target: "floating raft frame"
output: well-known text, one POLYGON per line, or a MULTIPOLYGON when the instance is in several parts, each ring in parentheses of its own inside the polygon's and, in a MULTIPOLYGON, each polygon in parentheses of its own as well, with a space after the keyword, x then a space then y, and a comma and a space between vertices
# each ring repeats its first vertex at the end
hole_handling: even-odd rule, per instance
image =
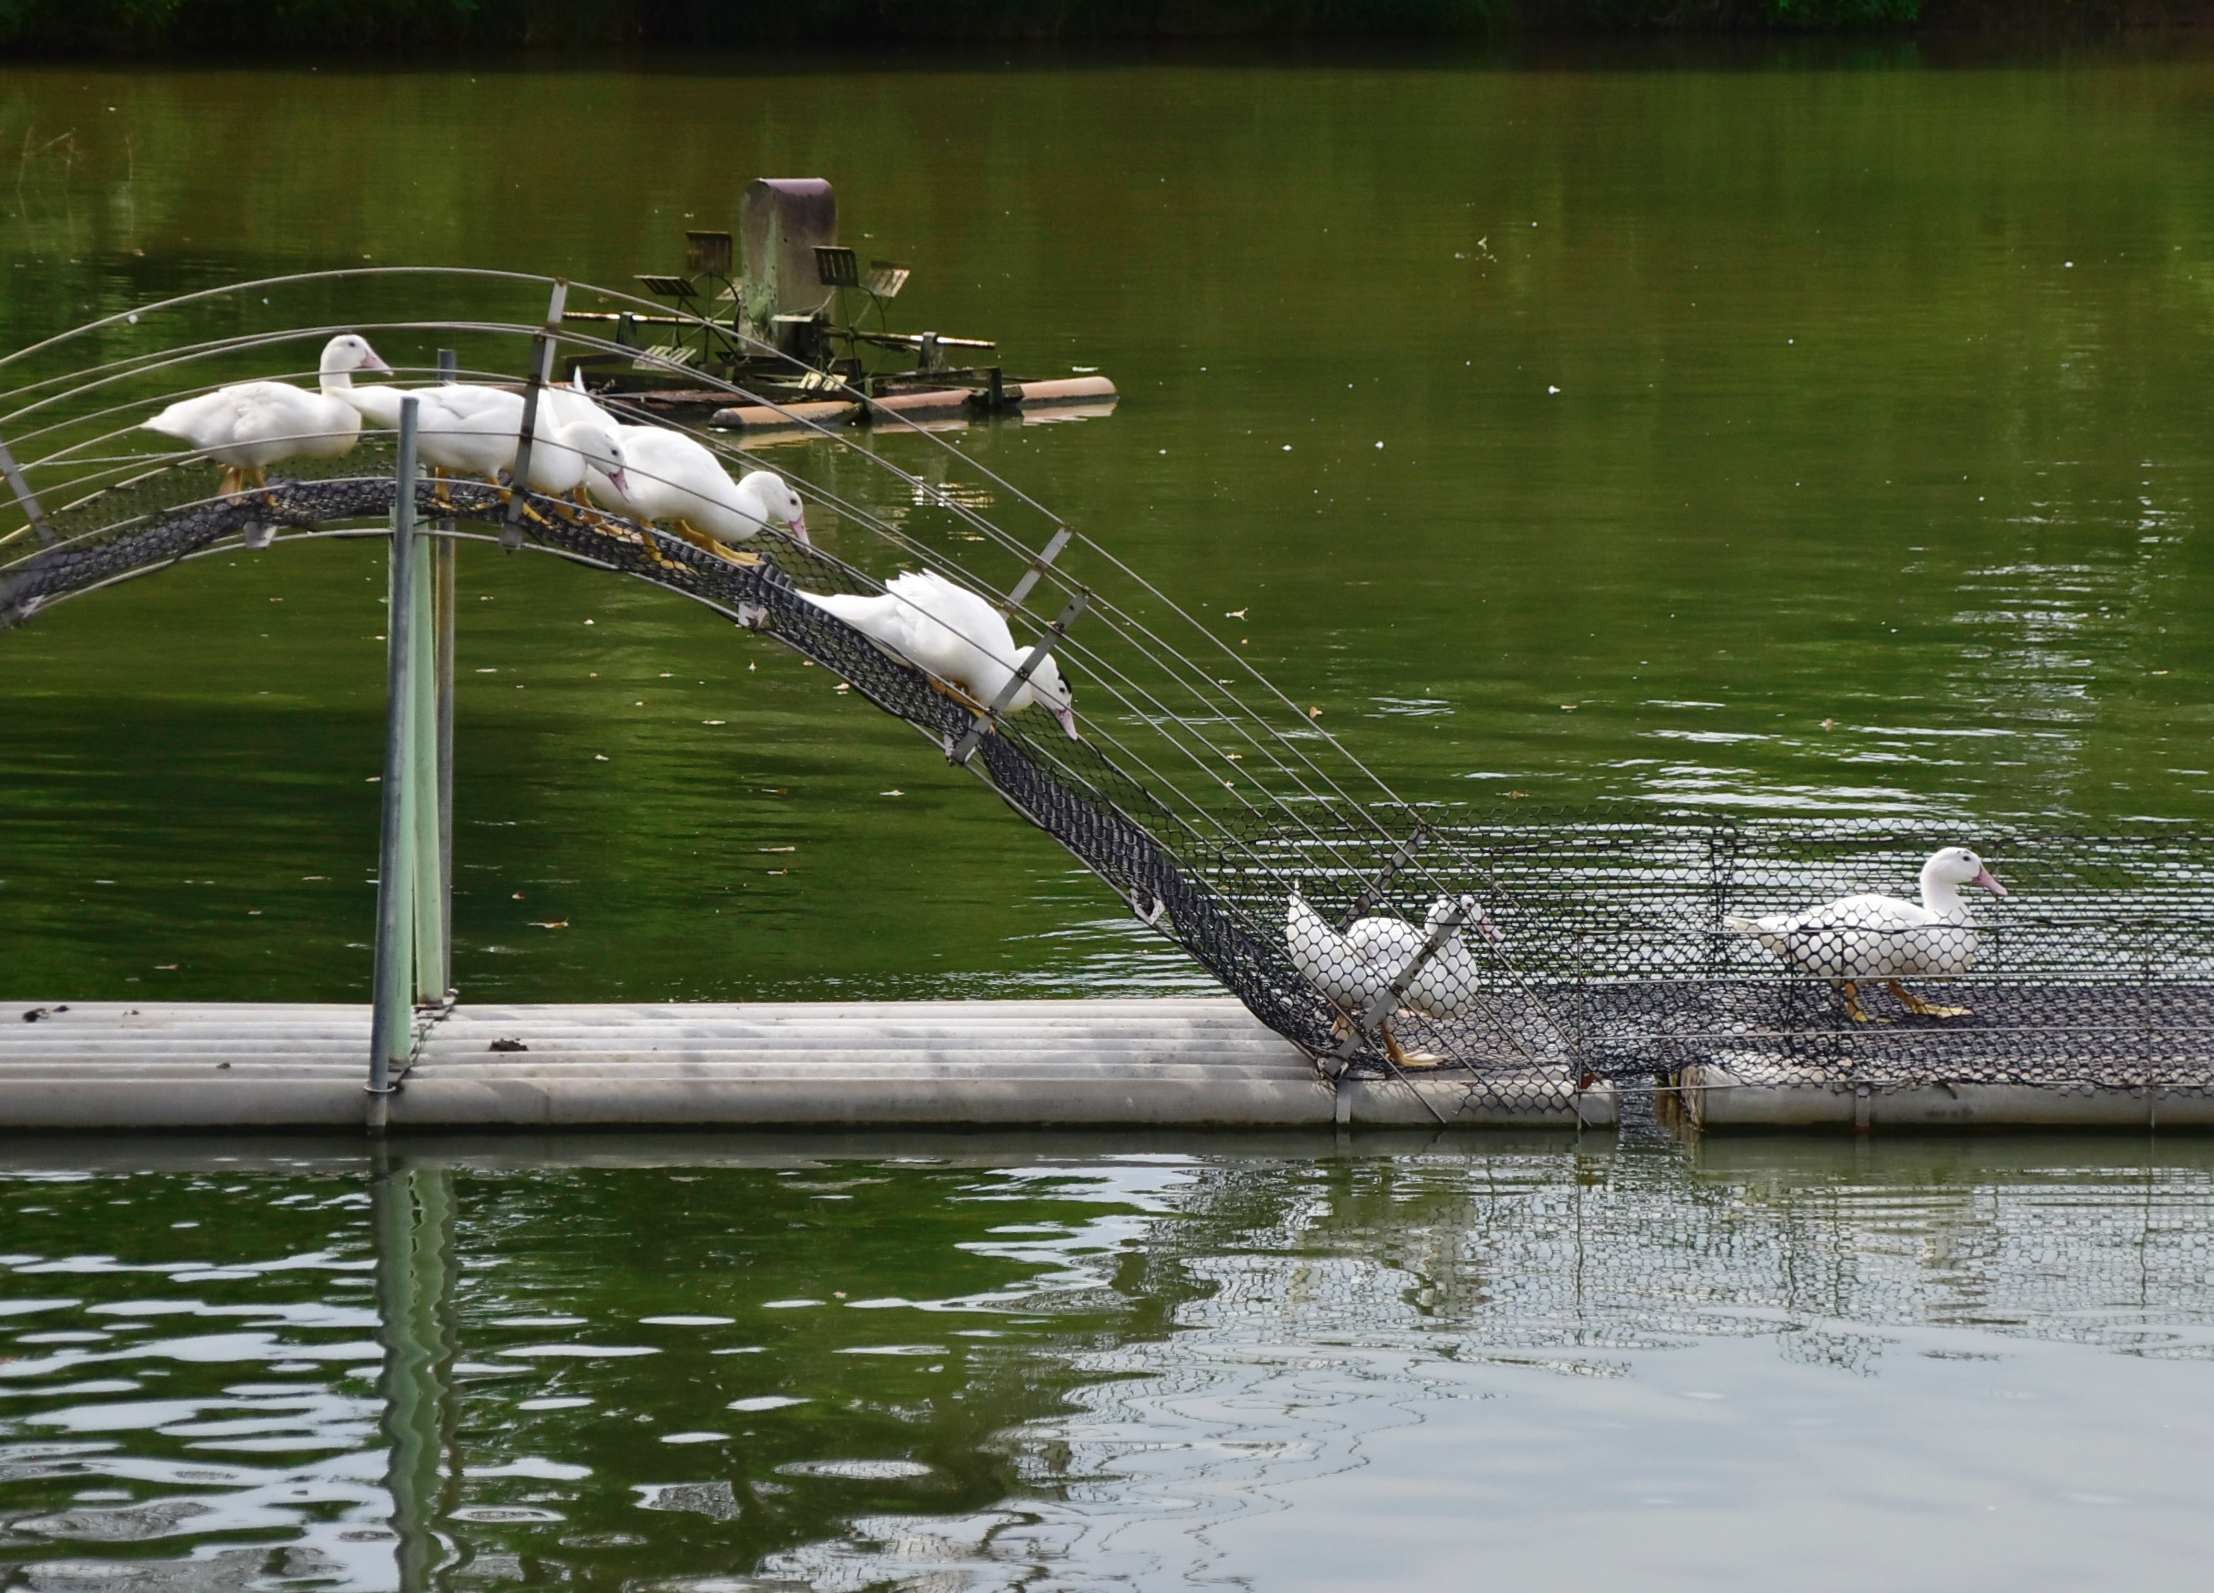
POLYGON ((0 1030, 0 1126, 8 1130, 520 1130, 634 1128, 1172 1128, 1271 1129, 1605 1128, 1617 1123, 1618 1095, 1605 1081, 1579 1087, 1558 1074, 1516 1080, 1508 1106, 1494 1095, 1500 1076, 1452 1070, 1324 1081, 1310 1058, 1228 998, 658 1005, 460 1005, 419 1014, 413 1058, 383 1097, 363 1089, 372 1013, 364 1004, 6 1003, 0 1030))
POLYGON ((1699 1063, 1682 1069, 1675 1079, 1684 1123, 1698 1130, 2007 1130, 2096 1129, 2147 1131, 2214 1128, 2214 1065, 2209 1065, 2207 1083, 2195 1086, 2164 1082, 2130 1085, 2113 1082, 2129 1077, 2129 1064, 2120 1063, 2095 1085, 1941 1082, 1874 1086, 1803 1065, 1746 1063, 1735 1068, 1699 1063))

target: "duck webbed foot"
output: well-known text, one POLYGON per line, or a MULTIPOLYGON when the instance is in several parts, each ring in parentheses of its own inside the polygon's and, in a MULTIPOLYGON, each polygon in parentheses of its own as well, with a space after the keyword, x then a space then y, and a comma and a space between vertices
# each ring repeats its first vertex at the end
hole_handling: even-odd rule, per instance
POLYGON ((1888 989, 1909 1011, 1917 1015, 1936 1018, 1954 1018, 1972 1016, 1972 1009, 1930 1002, 1905 989, 1898 981, 1887 981, 1888 989))
POLYGON ((933 675, 927 677, 931 690, 947 697, 971 713, 977 715, 988 715, 988 708, 959 686, 933 675))
POLYGON ((1838 986, 1847 1016, 1854 1022, 1863 1024, 1889 1022, 1887 1018, 1876 1017, 1867 1012, 1860 1001, 1858 984, 1853 981, 1841 981, 1838 986))

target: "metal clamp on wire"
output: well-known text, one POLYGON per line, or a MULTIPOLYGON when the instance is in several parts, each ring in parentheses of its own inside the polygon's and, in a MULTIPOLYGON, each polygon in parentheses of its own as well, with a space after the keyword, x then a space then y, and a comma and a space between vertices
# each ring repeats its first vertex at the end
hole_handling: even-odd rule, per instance
POLYGON ((1090 597, 1088 589, 1079 589, 1068 605, 1030 650, 990 704, 974 716, 969 727, 947 751, 948 762, 956 766, 966 766, 985 734, 989 733, 1037 668, 1050 656, 1069 628, 1085 609, 1090 597))

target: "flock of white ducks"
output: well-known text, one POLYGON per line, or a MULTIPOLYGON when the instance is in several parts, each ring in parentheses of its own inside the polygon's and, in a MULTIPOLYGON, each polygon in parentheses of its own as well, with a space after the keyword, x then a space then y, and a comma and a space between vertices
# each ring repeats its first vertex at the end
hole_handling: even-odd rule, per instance
MULTIPOLYGON (((292 458, 336 458, 353 449, 364 423, 395 430, 403 397, 417 399, 420 455, 434 469, 499 482, 519 453, 524 397, 504 388, 454 382, 410 389, 355 383, 357 373, 392 374, 365 339, 352 333, 332 337, 321 354, 316 391, 266 379, 235 384, 171 404, 142 426, 185 443, 223 465, 221 492, 266 486, 269 468, 292 458)), ((533 434, 528 487, 538 492, 595 502, 742 563, 755 561, 738 549, 772 526, 808 543, 803 501, 778 474, 762 468, 733 481, 714 452, 680 431, 617 422, 578 383, 541 389, 546 423, 533 434)), ((1937 1017, 1966 1016, 1966 1009, 1932 1003, 1904 988, 1902 978, 1961 978, 1976 966, 1977 937, 1963 887, 2007 893, 1978 856, 1964 847, 1946 847, 1924 864, 1918 903, 1875 894, 1851 895, 1801 912, 1723 919, 1728 932, 1750 938, 1799 974, 1834 982, 1853 1021, 1871 1022, 1859 986, 1880 979, 1911 1013, 1937 1017)), ((1414 972, 1395 1007, 1446 1020, 1470 1012, 1483 985, 1465 930, 1497 943, 1501 933, 1473 897, 1439 897, 1420 926, 1392 916, 1365 916, 1339 933, 1296 893, 1287 902, 1286 941, 1298 971, 1337 1009, 1341 1034, 1408 970, 1414 972), (1458 914, 1459 919, 1418 969, 1421 949, 1458 914)), ((978 711, 992 703, 1015 677, 1024 653, 998 609, 975 593, 928 570, 899 574, 878 595, 799 594, 929 675, 937 687, 978 711)), ((1049 656, 1011 696, 1009 711, 1044 705, 1073 740, 1078 734, 1070 689, 1049 656)), ((1413 1063, 1391 1031, 1397 1009, 1381 1023, 1381 1040, 1394 1063, 1413 1063)))
MULTIPOLYGON (((433 471, 503 483, 520 454, 525 396, 508 388, 452 381, 412 388, 355 382, 356 373, 393 374, 364 338, 350 332, 331 339, 322 351, 317 391, 274 380, 239 383, 172 404, 141 425, 186 444, 225 466, 219 488, 225 495, 267 485, 269 467, 293 458, 331 458, 352 450, 365 422, 387 431, 398 428, 403 399, 416 400, 418 454, 433 471)), ((743 546, 773 527, 810 546, 802 499, 777 472, 758 468, 733 481, 714 450, 675 429, 620 423, 589 395, 580 377, 569 385, 544 386, 527 464, 529 489, 612 510, 742 564, 758 562, 743 546)), ((1025 653, 996 607, 968 589, 928 570, 896 576, 881 595, 801 595, 924 671, 938 688, 973 708, 988 707, 1014 677, 1025 653)), ((1049 656, 1011 696, 1009 712, 1044 705, 1074 740, 1078 736, 1070 689, 1049 656)))

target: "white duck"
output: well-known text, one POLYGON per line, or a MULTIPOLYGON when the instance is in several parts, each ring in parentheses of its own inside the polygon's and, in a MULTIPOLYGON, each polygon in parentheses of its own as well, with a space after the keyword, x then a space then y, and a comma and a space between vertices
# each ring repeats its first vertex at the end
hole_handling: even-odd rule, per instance
POLYGON ((643 522, 667 522, 675 535, 739 563, 756 563, 756 555, 730 553, 725 546, 747 543, 773 524, 786 527, 800 544, 809 545, 803 502, 777 472, 758 468, 734 483, 713 451, 689 435, 653 425, 627 425, 617 428, 629 474, 628 485, 613 494, 603 491, 598 476, 589 485, 595 497, 643 522))
MULTIPOLYGON (((1296 892, 1287 901, 1286 940, 1292 960, 1304 977, 1339 1009, 1338 1034, 1383 994, 1429 940, 1458 910, 1463 918, 1410 983, 1403 996, 1404 1005, 1434 1019, 1461 1016, 1471 1009, 1480 984, 1476 958, 1462 938, 1462 927, 1472 925, 1495 945, 1503 936, 1474 896, 1440 897, 1430 907, 1420 927, 1393 916, 1364 916, 1341 935, 1296 892)), ((1411 1062, 1391 1031, 1392 1013, 1380 1026, 1386 1054, 1397 1065, 1411 1062)))
MULTIPOLYGON (((368 424, 383 430, 398 430, 401 402, 411 395, 422 401, 432 392, 430 387, 408 388, 384 384, 354 385, 344 389, 340 395, 353 405, 368 424)), ((554 383, 542 389, 541 413, 549 416, 551 425, 596 420, 615 426, 614 418, 586 393, 580 373, 568 388, 554 383)), ((448 381, 437 384, 440 389, 466 388, 470 394, 499 392, 498 388, 448 381)))
MULTIPOLYGON (((985 599, 929 570, 897 574, 881 595, 797 594, 933 676, 933 686, 979 712, 994 701, 1013 677, 1028 649, 1017 645, 1006 619, 985 599)), ((1072 740, 1079 738, 1070 691, 1051 656, 1044 658, 1007 704, 1011 713, 1043 701, 1072 740)))
POLYGON ((1883 978, 1894 996, 1914 1014, 1939 1017, 1968 1016, 1968 1009, 1931 1003, 1901 987, 1901 977, 1962 977, 1974 968, 1979 950, 1972 916, 1960 888, 1979 885, 2002 899, 2008 893, 1973 850, 1950 846, 1930 856, 1920 873, 1921 904, 1876 894, 1853 895, 1795 914, 1775 914, 1756 919, 1726 915, 1722 925, 1733 933, 1755 939, 1775 957, 1803 974, 1837 981, 1849 1017, 1856 1022, 1874 1021, 1859 1002, 1859 982, 1883 978))
MULTIPOLYGON (((418 390, 418 447, 422 461, 436 469, 481 477, 496 483, 501 472, 511 470, 518 452, 524 400, 521 393, 472 384, 448 384, 418 390)), ((534 432, 528 487, 540 493, 555 495, 579 493, 591 468, 598 466, 621 491, 628 490, 625 456, 615 428, 594 405, 591 412, 541 411, 540 425, 534 432)))
POLYGON ((226 494, 239 492, 250 475, 255 486, 266 485, 268 467, 296 457, 331 458, 350 452, 358 438, 362 416, 346 399, 354 371, 391 372, 363 337, 349 333, 332 338, 321 353, 318 392, 278 381, 255 381, 225 386, 202 396, 178 401, 143 423, 141 427, 178 439, 220 461, 225 467, 218 490, 226 494))

